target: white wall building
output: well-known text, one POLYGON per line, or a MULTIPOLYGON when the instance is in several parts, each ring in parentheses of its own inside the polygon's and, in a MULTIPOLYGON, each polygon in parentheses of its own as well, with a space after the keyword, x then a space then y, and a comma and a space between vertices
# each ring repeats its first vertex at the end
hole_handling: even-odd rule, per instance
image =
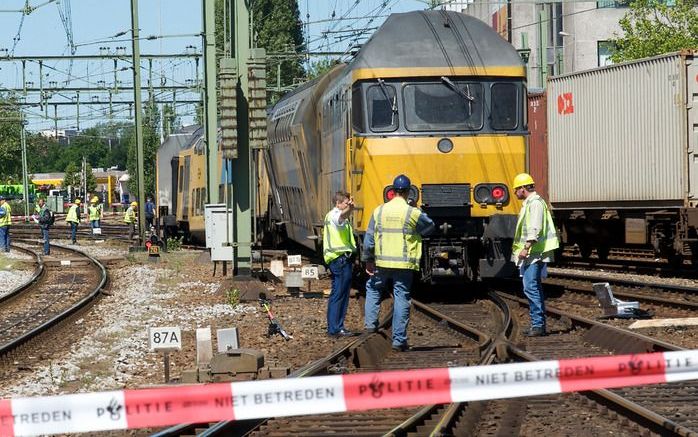
POLYGON ((629 9, 612 0, 593 2, 570 1, 549 3, 537 3, 531 0, 504 2, 482 0, 475 0, 465 9, 465 13, 476 17, 487 23, 499 32, 502 37, 510 41, 516 49, 528 54, 528 88, 544 87, 546 77, 608 65, 611 46, 609 40, 621 32, 618 22, 629 9))

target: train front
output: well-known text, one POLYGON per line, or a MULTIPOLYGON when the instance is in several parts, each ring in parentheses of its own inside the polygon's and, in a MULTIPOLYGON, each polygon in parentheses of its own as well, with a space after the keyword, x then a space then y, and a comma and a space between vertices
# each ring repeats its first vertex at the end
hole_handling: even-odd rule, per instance
POLYGON ((512 275, 515 266, 509 261, 516 218, 521 205, 509 187, 516 174, 525 171, 525 69, 515 49, 481 21, 461 14, 434 11, 393 15, 364 47, 350 67, 352 71, 352 137, 347 146, 347 184, 360 207, 354 217, 357 228, 364 232, 375 208, 395 195, 391 187, 392 179, 399 174, 405 173, 412 181, 411 200, 436 222, 436 232, 424 239, 422 277, 423 281, 436 282, 512 275))

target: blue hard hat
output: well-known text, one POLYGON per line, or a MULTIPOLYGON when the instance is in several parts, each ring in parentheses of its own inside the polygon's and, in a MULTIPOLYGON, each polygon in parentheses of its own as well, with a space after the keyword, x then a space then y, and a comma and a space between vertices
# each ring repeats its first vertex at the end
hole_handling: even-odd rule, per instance
POLYGON ((398 191, 408 190, 411 186, 411 182, 409 178, 403 174, 401 174, 394 179, 393 184, 393 188, 398 191))

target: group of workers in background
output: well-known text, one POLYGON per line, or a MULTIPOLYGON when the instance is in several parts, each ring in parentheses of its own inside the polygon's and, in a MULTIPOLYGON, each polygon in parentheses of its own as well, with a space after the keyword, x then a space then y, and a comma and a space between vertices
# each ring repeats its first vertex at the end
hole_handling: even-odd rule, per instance
MULTIPOLYGON (((39 226, 43 242, 43 255, 50 255, 50 238, 49 231, 55 220, 55 215, 48 207, 44 198, 38 198, 33 219, 39 226)), ((12 222, 12 210, 10 205, 4 197, 0 195, 0 251, 10 252, 10 230, 12 222)), ((82 214, 80 207, 82 199, 76 198, 68 209, 65 220, 70 226, 70 237, 72 244, 77 244, 77 232, 82 214)), ((98 196, 93 196, 87 209, 88 219, 94 234, 101 234, 101 221, 103 217, 103 206, 98 196)), ((137 210, 138 204, 135 200, 129 206, 125 212, 123 220, 129 227, 129 239, 133 239, 135 232, 135 226, 137 222, 137 210)), ((155 215, 155 207, 152 198, 148 197, 146 204, 146 224, 150 230, 153 226, 155 215)))
MULTIPOLYGON (((369 278, 366 284, 366 295, 364 313, 364 327, 367 332, 377 332, 382 290, 392 282, 393 306, 392 329, 392 349, 399 352, 408 350, 407 328, 409 323, 411 302, 410 295, 415 272, 419 271, 422 252, 422 237, 434 232, 434 222, 418 208, 412 205, 409 196, 411 181, 406 175, 400 175, 393 180, 393 189, 397 195, 374 210, 364 237, 361 258, 369 278)), ((553 252, 560 246, 556 231, 547 203, 536 193, 534 180, 529 174, 523 173, 515 177, 512 186, 515 196, 524 202, 518 216, 512 249, 512 261, 516 263, 523 281, 523 291, 529 302, 530 327, 522 333, 530 337, 543 336, 547 334, 542 278, 545 274, 547 264, 553 260, 553 252)), ((349 216, 354 207, 353 200, 348 193, 339 191, 334 196, 335 207, 325 216, 323 232, 323 256, 331 274, 332 286, 327 309, 327 334, 332 337, 341 337, 357 335, 344 327, 344 320, 346 315, 357 248, 349 216)))

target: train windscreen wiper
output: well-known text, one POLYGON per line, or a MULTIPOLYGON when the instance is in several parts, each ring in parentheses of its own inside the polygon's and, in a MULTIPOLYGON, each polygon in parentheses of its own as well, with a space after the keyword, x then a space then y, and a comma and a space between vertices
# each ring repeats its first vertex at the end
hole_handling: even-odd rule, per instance
POLYGON ((472 105, 476 99, 470 94, 470 88, 469 84, 466 84, 466 91, 461 90, 459 87, 448 78, 442 75, 441 81, 447 86, 468 102, 468 114, 472 114, 472 105))
POLYGON ((394 123, 394 117, 398 112, 397 105, 396 96, 391 99, 388 92, 387 87, 384 80, 380 78, 377 78, 377 81, 386 99, 391 102, 391 109, 392 113, 391 118, 391 125, 395 124, 394 123))

